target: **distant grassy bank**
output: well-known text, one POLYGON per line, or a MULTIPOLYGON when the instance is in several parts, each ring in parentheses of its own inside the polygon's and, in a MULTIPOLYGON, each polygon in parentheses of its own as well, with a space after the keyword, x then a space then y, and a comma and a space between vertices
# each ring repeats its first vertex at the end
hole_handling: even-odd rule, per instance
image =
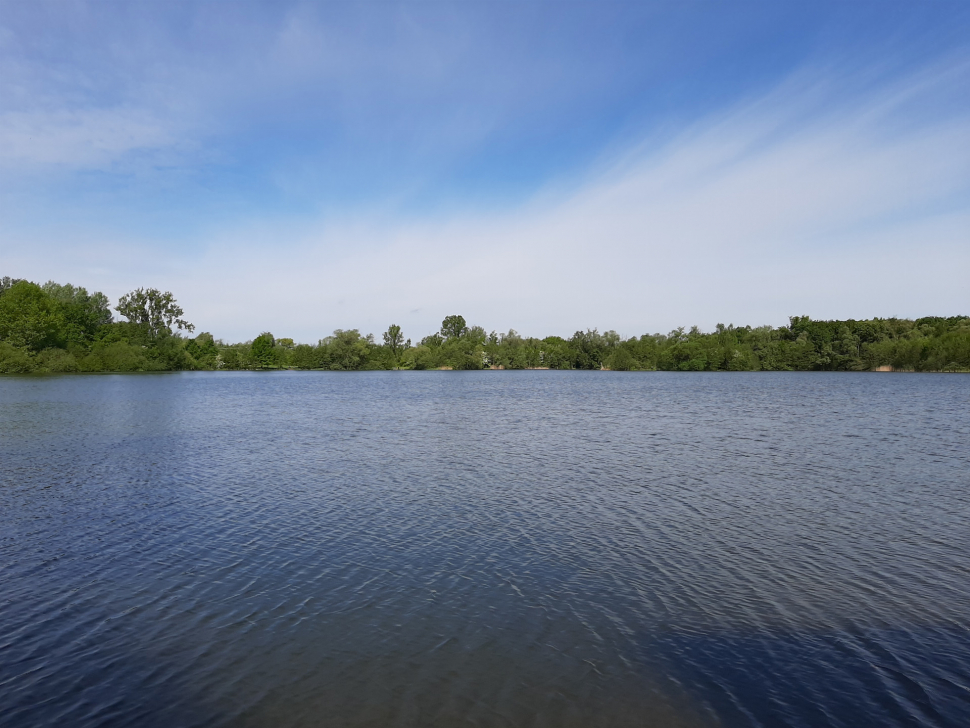
POLYGON ((339 330, 311 345, 265 332, 247 342, 227 343, 206 332, 196 335, 171 293, 141 288, 123 296, 113 310, 106 296, 75 286, 2 278, 0 282, 0 373, 276 369, 332 370, 525 368, 696 371, 970 371, 970 316, 824 321, 795 315, 785 327, 718 325, 714 332, 702 332, 696 327, 623 339, 614 331, 580 330, 570 337, 523 337, 515 331, 488 332, 456 315, 445 317, 440 330, 413 344, 395 324, 378 339, 355 329, 339 330), (125 320, 114 320, 115 311, 125 320))

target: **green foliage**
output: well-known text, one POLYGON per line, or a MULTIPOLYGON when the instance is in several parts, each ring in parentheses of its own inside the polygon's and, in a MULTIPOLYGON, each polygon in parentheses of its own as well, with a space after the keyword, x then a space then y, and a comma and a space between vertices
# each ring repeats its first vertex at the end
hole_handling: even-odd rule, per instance
MULTIPOLYGON (((127 303, 119 308, 131 321, 113 322, 108 298, 99 292, 89 293, 85 288, 51 281, 41 286, 27 281, 5 278, 0 280, 0 342, 3 348, 0 372, 151 371, 198 368, 199 364, 188 350, 185 340, 171 333, 170 323, 182 328, 192 327, 178 317, 183 314, 170 294, 139 290, 127 297, 127 303), (145 309, 141 314, 135 311, 142 303, 145 309)), ((198 348, 203 366, 215 364, 215 351, 210 334, 207 347, 203 335, 198 348)))
POLYGON ((442 348, 441 352, 443 365, 458 370, 474 370, 483 368, 484 359, 482 349, 475 341, 461 340, 452 340, 442 348))
POLYGON ((444 343, 445 339, 440 333, 434 333, 423 338, 420 343, 423 346, 433 349, 440 348, 444 343))
POLYGON ((585 331, 577 331, 569 341, 573 354, 573 368, 580 369, 601 369, 607 350, 607 343, 603 336, 595 329, 585 331))
POLYGON ((445 340, 449 340, 458 339, 468 333, 468 329, 465 319, 459 315, 451 315, 446 317, 442 322, 440 333, 445 340))
POLYGON ((411 348, 411 343, 410 338, 405 342, 400 325, 395 324, 391 324, 388 329, 383 335, 383 339, 384 347, 388 355, 386 358, 389 368, 395 368, 400 365, 401 356, 405 350, 411 348))
POLYGON ((305 344, 299 344, 294 347, 290 357, 290 362, 293 367, 306 370, 313 369, 324 368, 325 360, 318 348, 305 344))
POLYGON ((542 339, 538 344, 538 366, 548 367, 551 369, 568 369, 572 368, 572 351, 569 342, 557 336, 552 336, 542 339))
POLYGON ((64 331, 65 325, 63 313, 57 303, 37 284, 24 281, 18 281, 5 290, 0 298, 0 341, 4 341, 17 348, 32 352, 64 343, 66 337, 64 331))
POLYGON ((629 371, 637 367, 637 363, 628 347, 622 346, 618 346, 610 356, 607 362, 609 369, 616 371, 629 371))
POLYGON ((177 304, 171 292, 163 293, 153 288, 145 289, 139 288, 121 297, 116 310, 131 322, 145 327, 151 339, 155 339, 164 334, 172 335, 172 325, 181 330, 194 331, 194 326, 181 318, 185 312, 177 304))
POLYGON ((332 370, 344 370, 349 371, 372 368, 376 367, 369 366, 374 343, 372 336, 363 337, 357 329, 345 330, 338 329, 329 337, 321 342, 321 346, 326 346, 328 358, 328 368, 332 370))
POLYGON ((49 280, 43 287, 44 292, 59 305, 62 319, 63 337, 68 345, 82 345, 93 340, 101 326, 111 323, 113 319, 107 297, 98 291, 90 295, 86 289, 69 284, 61 285, 49 280))
POLYGON ((440 347, 432 348, 422 344, 405 352, 403 359, 403 367, 418 370, 435 369, 441 367, 440 347))
POLYGON ((219 359, 219 350, 214 341, 212 334, 207 332, 203 332, 193 339, 187 340, 185 344, 186 353, 191 357, 197 368, 211 369, 217 367, 219 359))
POLYGON ((254 339, 250 347, 251 357, 256 366, 260 368, 268 368, 277 365, 280 357, 275 348, 275 340, 272 334, 268 332, 264 332, 254 339))
POLYGON ((0 277, 0 295, 1 295, 15 284, 24 281, 24 279, 20 279, 14 278, 7 276, 3 276, 5 277, 0 277))
POLYGON ((89 293, 85 288, 51 281, 41 286, 23 279, 0 278, 0 373, 282 368, 351 371, 370 369, 440 369, 523 368, 703 371, 810 370, 858 371, 885 368, 915 371, 970 371, 970 318, 964 316, 830 321, 814 320, 806 316, 790 317, 788 327, 718 325, 711 333, 681 327, 667 334, 648 334, 624 340, 616 331, 580 330, 568 339, 552 336, 540 339, 523 336, 511 328, 507 333, 487 332, 458 315, 445 316, 440 329, 412 346, 399 325, 392 324, 382 336, 382 345, 355 329, 337 331, 315 344, 298 344, 288 338, 275 339, 268 331, 247 343, 227 344, 206 333, 187 339, 176 331, 193 331, 171 293, 139 288, 123 297, 116 308, 127 321, 113 322, 108 299, 99 292, 89 293))
POLYGON ((79 367, 75 357, 71 352, 60 349, 46 349, 38 354, 35 360, 37 365, 37 371, 48 373, 67 373, 79 371, 79 367))
POLYGON ((197 364, 186 350, 186 341, 179 336, 164 335, 156 339, 152 346, 147 348, 146 355, 150 362, 149 369, 155 371, 189 370, 198 368, 197 364))
POLYGON ((36 363, 25 349, 17 347, 5 341, 0 341, 0 374, 22 374, 34 371, 36 367, 36 363))
POLYGON ((79 371, 90 372, 110 371, 123 372, 150 371, 154 369, 145 354, 144 348, 121 341, 105 342, 100 342, 94 345, 89 353, 81 358, 77 363, 79 371))
POLYGON ((219 356, 219 367, 228 370, 237 370, 249 368, 251 366, 250 349, 248 345, 237 345, 221 348, 219 356))

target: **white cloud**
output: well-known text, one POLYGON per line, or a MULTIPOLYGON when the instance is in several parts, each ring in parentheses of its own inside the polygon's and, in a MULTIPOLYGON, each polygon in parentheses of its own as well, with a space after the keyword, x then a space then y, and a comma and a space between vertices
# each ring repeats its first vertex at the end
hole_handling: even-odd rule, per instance
POLYGON ((51 111, 14 111, 0 114, 0 167, 16 167, 50 165, 87 169, 108 167, 132 152, 176 146, 179 136, 172 124, 145 110, 133 109, 103 109, 53 110, 51 111))
POLYGON ((615 328, 625 336, 689 325, 784 323, 791 313, 833 318, 968 313, 970 302, 970 120, 962 113, 911 116, 900 109, 934 90, 933 81, 908 79, 876 94, 837 104, 817 90, 791 85, 699 124, 658 146, 645 145, 599 166, 583 183, 553 188, 513 211, 408 221, 376 215, 370 220, 327 220, 303 227, 264 221, 215 232, 189 259, 179 258, 160 270, 155 255, 142 262, 128 242, 117 245, 128 257, 123 261, 87 246, 55 263, 56 277, 97 284, 73 274, 81 261, 112 271, 109 294, 118 296, 120 281, 171 288, 199 327, 230 339, 250 338, 263 330, 312 342, 338 327, 378 332, 395 321, 414 339, 435 330, 445 314, 460 313, 473 323, 535 335, 562 334, 586 327, 615 328))
POLYGON ((212 327, 244 334, 236 321, 312 338, 338 326, 376 330, 395 320, 416 336, 431 331, 445 314, 457 312, 490 328, 515 327, 524 332, 566 334, 582 326, 614 327, 629 335, 695 323, 782 323, 790 313, 829 317, 950 313, 970 310, 970 125, 964 116, 893 127, 895 87, 874 98, 859 99, 806 124, 791 118, 792 98, 775 94, 697 127, 655 153, 620 162, 571 194, 551 195, 510 213, 421 222, 320 226, 289 245, 273 246, 257 235, 244 245, 245 231, 234 231, 209 249, 202 271, 231 262, 210 295, 189 275, 185 290, 198 289, 200 311, 220 301, 212 327))

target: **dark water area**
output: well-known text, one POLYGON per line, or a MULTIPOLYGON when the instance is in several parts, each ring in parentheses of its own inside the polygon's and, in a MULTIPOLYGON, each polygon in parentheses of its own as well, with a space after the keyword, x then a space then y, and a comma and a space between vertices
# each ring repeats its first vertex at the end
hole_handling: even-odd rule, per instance
POLYGON ((970 376, 800 373, 701 374, 539 372, 220 373, 0 378, 0 726, 25 726, 970 726, 970 376))

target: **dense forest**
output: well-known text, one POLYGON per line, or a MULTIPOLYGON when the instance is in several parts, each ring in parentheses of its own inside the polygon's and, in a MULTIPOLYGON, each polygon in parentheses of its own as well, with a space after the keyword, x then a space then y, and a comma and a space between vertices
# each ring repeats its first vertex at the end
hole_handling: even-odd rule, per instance
POLYGON ((791 317, 788 327, 718 325, 714 332, 704 333, 696 327, 625 339, 614 331, 581 330, 569 337, 525 338, 512 329, 504 334, 469 325, 461 315, 446 316, 440 330, 412 344, 394 324, 378 340, 355 329, 339 330, 311 345, 265 332, 245 343, 226 343, 205 332, 196 335, 171 293, 141 288, 123 296, 113 310, 106 296, 73 285, 50 282, 43 285, 4 277, 0 281, 0 373, 107 372, 236 369, 368 370, 381 369, 576 369, 708 371, 809 370, 860 371, 883 369, 918 371, 970 371, 970 316, 830 321, 813 320, 806 316, 791 317))

